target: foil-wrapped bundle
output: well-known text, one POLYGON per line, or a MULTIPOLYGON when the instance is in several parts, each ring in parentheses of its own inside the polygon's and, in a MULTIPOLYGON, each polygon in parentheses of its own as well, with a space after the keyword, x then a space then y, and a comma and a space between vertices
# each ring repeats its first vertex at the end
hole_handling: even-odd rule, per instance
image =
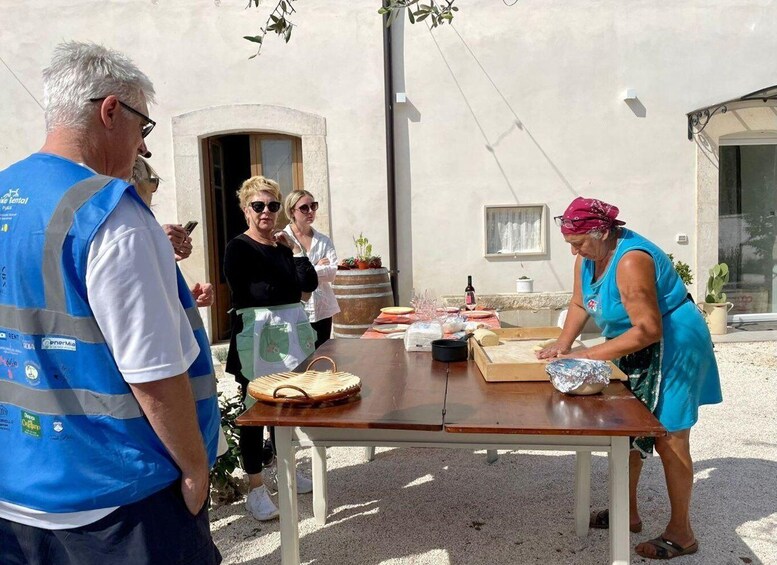
POLYGON ((552 361, 547 364, 546 370, 554 387, 562 393, 577 394, 594 394, 601 391, 609 382, 612 372, 611 368, 605 361, 585 359, 564 358, 552 361))

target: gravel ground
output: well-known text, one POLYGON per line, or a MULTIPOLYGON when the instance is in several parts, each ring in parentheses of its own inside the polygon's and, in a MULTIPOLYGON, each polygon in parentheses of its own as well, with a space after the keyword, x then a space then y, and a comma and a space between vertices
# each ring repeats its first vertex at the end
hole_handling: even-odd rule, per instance
MULTIPOLYGON (((583 540, 574 535, 573 510, 574 455, 566 453, 500 451, 499 461, 488 466, 484 451, 437 449, 378 449, 375 461, 364 464, 362 448, 328 448, 329 518, 325 527, 314 524, 311 495, 299 496, 301 563, 349 565, 571 564, 588 565, 608 563, 608 532, 593 530, 583 540)), ((724 404, 702 407, 699 422, 692 433, 695 479, 692 515, 700 550, 696 555, 684 557, 679 563, 712 565, 777 564, 777 342, 716 344, 724 391, 724 404)), ((212 533, 226 564, 259 564, 280 563, 279 521, 261 523, 246 515, 242 500, 211 511, 212 533)), ((632 536, 632 545, 660 534, 668 519, 668 502, 660 459, 654 456, 645 463, 640 486, 641 512, 645 530, 632 536)), ((607 506, 607 463, 605 455, 593 455, 592 504, 596 509, 607 506)), ((303 468, 310 469, 309 450, 301 450, 298 457, 303 468)), ((228 376, 219 380, 219 388, 229 393, 235 390, 228 376)), ((632 553, 632 563, 650 562, 632 553)))

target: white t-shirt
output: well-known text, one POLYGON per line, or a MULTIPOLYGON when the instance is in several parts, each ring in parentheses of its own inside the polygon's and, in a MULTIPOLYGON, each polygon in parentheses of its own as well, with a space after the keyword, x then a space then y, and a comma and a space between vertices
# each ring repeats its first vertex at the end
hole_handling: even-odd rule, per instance
MULTIPOLYGON (((126 382, 143 383, 164 379, 184 373, 199 355, 199 348, 185 312, 178 298, 176 270, 173 248, 159 224, 133 197, 125 195, 98 231, 89 250, 86 277, 88 299, 96 320, 126 382)), ((0 517, 16 522, 46 529, 68 529, 90 524, 108 515, 117 507, 67 513, 48 513, 0 501, 0 517)))

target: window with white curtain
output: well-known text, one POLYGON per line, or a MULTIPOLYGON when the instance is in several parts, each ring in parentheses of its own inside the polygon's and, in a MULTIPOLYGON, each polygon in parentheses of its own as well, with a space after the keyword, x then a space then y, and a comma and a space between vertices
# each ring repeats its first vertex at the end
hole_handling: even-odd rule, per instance
POLYGON ((541 255, 546 253, 545 246, 547 227, 547 209, 545 205, 540 204, 505 206, 485 206, 486 256, 505 256, 541 255))

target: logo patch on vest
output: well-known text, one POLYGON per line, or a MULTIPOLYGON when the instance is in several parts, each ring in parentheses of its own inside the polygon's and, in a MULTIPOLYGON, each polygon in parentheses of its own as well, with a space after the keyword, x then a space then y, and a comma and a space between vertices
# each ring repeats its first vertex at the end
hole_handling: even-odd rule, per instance
POLYGON ((40 417, 37 415, 23 410, 21 416, 21 421, 22 431, 26 434, 36 438, 42 438, 42 430, 40 422, 40 417))
POLYGON ((24 197, 20 196, 20 188, 14 189, 9 189, 7 193, 1 196, 0 197, 0 205, 4 206, 9 205, 25 205, 29 202, 29 197, 24 197))
POLYGON ((15 206, 27 205, 29 197, 21 196, 19 187, 14 189, 10 189, 4 194, 0 195, 0 233, 8 232, 11 228, 10 223, 17 215, 17 213, 13 211, 15 206))
POLYGON ((14 420, 8 417, 9 413, 7 408, 4 405, 0 404, 0 431, 9 431, 14 420))
POLYGON ((596 297, 592 297, 587 301, 586 306, 587 310, 594 313, 597 311, 598 306, 598 302, 596 297))
POLYGON ((52 338, 46 337, 42 339, 41 349, 46 350, 57 350, 76 351, 76 339, 58 338, 52 338))
POLYGON ((25 376, 30 384, 35 386, 39 384, 40 380, 39 375, 39 369, 32 363, 25 363, 25 376))

